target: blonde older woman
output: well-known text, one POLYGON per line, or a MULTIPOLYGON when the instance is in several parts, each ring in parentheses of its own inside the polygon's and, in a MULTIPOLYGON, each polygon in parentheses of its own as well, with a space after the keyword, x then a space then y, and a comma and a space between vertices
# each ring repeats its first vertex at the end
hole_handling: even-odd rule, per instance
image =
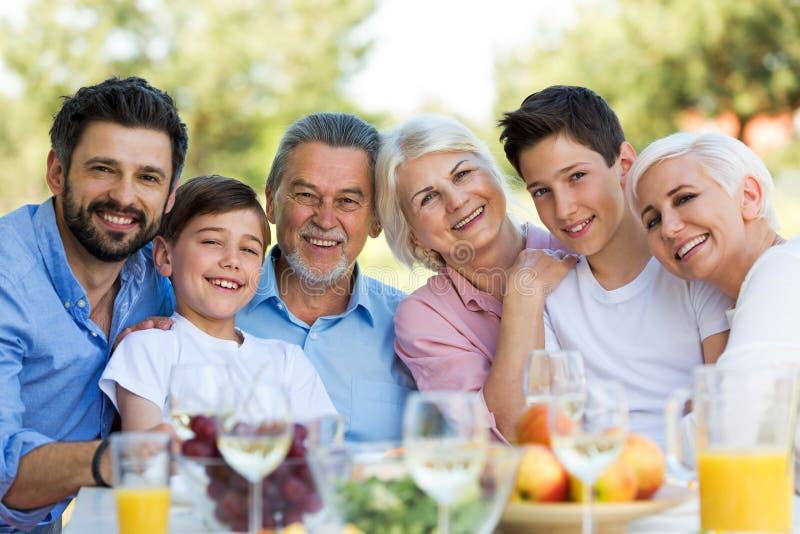
POLYGON ((526 356, 530 349, 544 346, 543 313, 545 298, 573 266, 576 258, 537 250, 565 248, 548 232, 530 224, 518 225, 507 214, 508 197, 504 181, 488 149, 471 131, 452 118, 424 114, 410 120, 384 136, 376 165, 376 197, 378 213, 390 246, 397 259, 409 266, 419 263, 437 272, 427 283, 400 303, 395 316, 396 352, 409 367, 420 389, 481 390, 494 430, 509 439, 513 437, 515 424, 525 407, 522 381, 526 356))
POLYGON ((736 300, 736 306, 728 312, 731 329, 727 348, 718 363, 728 364, 748 353, 744 348, 765 343, 800 345, 800 330, 797 326, 796 306, 800 300, 800 235, 786 241, 777 233, 778 221, 772 204, 773 184, 769 171, 755 153, 737 139, 717 133, 692 134, 677 133, 652 143, 641 153, 629 173, 626 191, 631 205, 647 230, 650 250, 671 273, 688 280, 701 280, 711 283, 736 300))

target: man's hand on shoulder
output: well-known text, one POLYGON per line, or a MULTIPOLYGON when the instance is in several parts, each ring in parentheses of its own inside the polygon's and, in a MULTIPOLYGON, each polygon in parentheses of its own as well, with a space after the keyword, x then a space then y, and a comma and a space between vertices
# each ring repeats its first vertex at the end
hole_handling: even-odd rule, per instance
POLYGON ((169 330, 173 323, 172 319, 168 317, 163 317, 153 316, 155 317, 150 317, 136 324, 121 331, 115 340, 112 348, 115 349, 122 339, 130 333, 137 331, 151 329, 169 330))

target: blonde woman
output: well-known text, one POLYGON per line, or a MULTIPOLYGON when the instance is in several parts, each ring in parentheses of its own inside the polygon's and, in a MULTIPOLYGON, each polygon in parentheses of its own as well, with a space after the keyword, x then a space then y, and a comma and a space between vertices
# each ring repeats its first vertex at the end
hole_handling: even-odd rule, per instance
POLYGON ((412 372, 420 390, 431 389, 470 390, 482 392, 493 429, 501 438, 512 439, 516 422, 525 408, 523 393, 523 369, 528 351, 544 345, 543 311, 545 299, 575 263, 575 257, 541 250, 566 248, 548 232, 529 224, 516 224, 507 213, 508 197, 503 178, 487 148, 470 130, 452 118, 424 114, 411 119, 384 136, 376 165, 376 199, 379 216, 392 251, 405 265, 421 264, 436 272, 427 283, 400 303, 395 316, 396 352, 412 372))

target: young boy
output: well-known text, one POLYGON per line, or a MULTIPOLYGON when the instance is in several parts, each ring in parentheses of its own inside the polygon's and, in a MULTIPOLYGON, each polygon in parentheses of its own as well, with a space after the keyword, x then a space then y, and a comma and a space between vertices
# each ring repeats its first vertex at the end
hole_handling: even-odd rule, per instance
POLYGON ((172 367, 182 364, 220 363, 228 366, 232 388, 246 388, 249 380, 258 375, 264 365, 271 366, 261 375, 268 379, 283 382, 288 392, 293 417, 299 420, 336 413, 322 382, 300 347, 283 341, 256 338, 234 327, 235 314, 255 295, 270 234, 266 216, 252 187, 233 179, 212 175, 189 180, 177 189, 173 209, 163 218, 162 231, 153 244, 154 263, 161 274, 171 279, 176 301, 172 327, 168 330, 151 329, 130 333, 119 344, 100 380, 100 387, 120 411, 123 430, 144 430, 169 420, 168 395, 172 367))
POLYGON ((709 285, 684 281, 668 273, 649 252, 644 228, 626 204, 624 193, 625 176, 634 161, 635 151, 625 139, 619 120, 604 100, 595 93, 582 87, 553 86, 526 97, 520 109, 505 114, 500 123, 506 156, 524 181, 544 225, 557 238, 584 257, 547 299, 544 316, 546 348, 576 349, 583 353, 588 379, 617 379, 625 385, 628 399, 631 431, 645 434, 664 447, 663 410, 667 398, 673 390, 690 384, 692 368, 705 362, 714 362, 724 348, 728 329, 725 312, 732 300, 709 285))

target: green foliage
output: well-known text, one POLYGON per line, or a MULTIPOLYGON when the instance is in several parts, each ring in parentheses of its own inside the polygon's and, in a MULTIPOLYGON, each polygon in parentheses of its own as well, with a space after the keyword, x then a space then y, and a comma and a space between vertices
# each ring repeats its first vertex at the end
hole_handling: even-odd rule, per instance
POLYGON ((629 139, 640 149, 653 140, 677 130, 676 119, 682 110, 695 109, 711 116, 730 109, 744 125, 754 114, 796 108, 800 102, 800 3, 796 0, 761 0, 755 3, 736 0, 595 0, 581 2, 577 23, 556 36, 542 30, 531 47, 498 60, 498 92, 497 115, 517 107, 525 96, 552 84, 582 85, 593 89, 606 99, 618 114, 629 139))
POLYGON ((190 143, 184 177, 214 172, 240 178, 261 190, 278 140, 288 124, 307 113, 323 110, 353 111, 355 107, 341 96, 341 83, 361 65, 369 43, 356 42, 352 30, 374 10, 376 0, 105 0, 31 0, 21 26, 0 19, 0 65, 21 81, 24 88, 19 95, 0 94, 0 162, 0 187, 4 192, 0 205, 2 213, 24 201, 37 201, 45 196, 44 166, 49 143, 48 128, 61 102, 58 97, 111 76, 141 76, 175 97, 181 114, 189 129, 190 143))

